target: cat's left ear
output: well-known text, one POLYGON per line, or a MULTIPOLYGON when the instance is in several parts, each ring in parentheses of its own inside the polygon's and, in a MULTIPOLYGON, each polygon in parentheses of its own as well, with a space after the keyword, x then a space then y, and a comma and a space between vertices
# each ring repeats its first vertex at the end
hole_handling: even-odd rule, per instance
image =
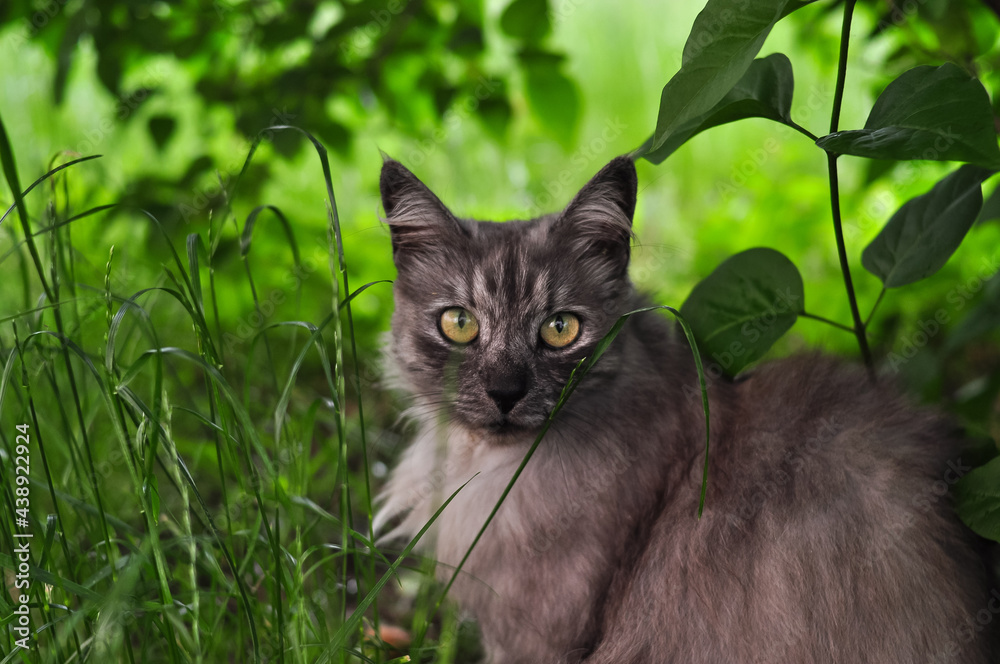
POLYGON ((627 156, 621 156, 614 159, 597 173, 580 191, 561 214, 554 227, 560 236, 571 238, 572 245, 582 259, 590 259, 605 263, 613 270, 614 276, 623 276, 628 266, 632 233, 632 221, 636 205, 637 189, 637 176, 633 160, 627 156))

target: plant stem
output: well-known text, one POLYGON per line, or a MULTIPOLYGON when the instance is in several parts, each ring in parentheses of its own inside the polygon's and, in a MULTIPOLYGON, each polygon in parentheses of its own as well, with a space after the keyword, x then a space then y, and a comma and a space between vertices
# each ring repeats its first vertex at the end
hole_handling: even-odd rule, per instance
POLYGON ((800 317, 807 318, 823 322, 837 328, 853 334, 855 329, 824 317, 806 312, 803 312, 798 314, 800 317))
POLYGON ((886 293, 886 288, 883 286, 876 301, 873 306, 868 316, 865 320, 864 324, 866 328, 869 324, 881 302, 883 298, 886 293))
POLYGON ((830 133, 835 133, 838 129, 846 77, 847 60, 853 12, 857 0, 846 0, 841 34, 837 76, 832 112, 830 133))
POLYGON ((793 121, 788 121, 788 126, 802 134, 814 142, 819 138, 807 129, 798 124, 793 121))
POLYGON ((864 362, 870 373, 874 372, 873 360, 867 343, 865 326, 860 316, 847 257, 843 232, 839 199, 839 184, 836 155, 828 153, 828 162, 831 198, 831 208, 838 253, 854 324, 853 330, 857 339, 864 362))
MULTIPOLYGON (((837 155, 827 151, 831 199, 832 218, 840 263, 854 323, 853 331, 857 339, 863 360, 871 378, 875 377, 873 359, 867 342, 865 326, 860 316, 848 262, 843 232, 839 196, 839 179, 837 165, 837 155)), ((852 15, 857 0, 846 0, 842 27, 837 76, 831 121, 830 134, 837 133, 844 92, 852 15)))

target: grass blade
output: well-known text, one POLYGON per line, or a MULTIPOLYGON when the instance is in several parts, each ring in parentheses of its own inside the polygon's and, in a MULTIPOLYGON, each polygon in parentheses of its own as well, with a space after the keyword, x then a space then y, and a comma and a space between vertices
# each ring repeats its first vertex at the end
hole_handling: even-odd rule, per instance
POLYGON ((389 568, 359 604, 351 616, 338 631, 333 640, 324 651, 317 664, 321 664, 330 661, 331 653, 338 651, 342 646, 348 635, 356 629, 365 613, 383 587, 395 574, 397 569, 444 510, 465 486, 475 478, 475 476, 455 490, 424 525, 407 545, 389 568))

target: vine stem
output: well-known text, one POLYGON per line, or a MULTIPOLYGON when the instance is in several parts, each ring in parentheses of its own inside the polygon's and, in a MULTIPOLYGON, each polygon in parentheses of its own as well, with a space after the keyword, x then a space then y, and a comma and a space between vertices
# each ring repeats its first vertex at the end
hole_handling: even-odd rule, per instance
POLYGON ((793 121, 789 120, 787 125, 805 136, 815 143, 819 138, 814 134, 807 129, 798 124, 793 121))
MULTIPOLYGON (((871 379, 875 378, 873 358, 867 342, 865 323, 861 319, 848 262, 843 232, 839 196, 839 178, 837 166, 838 155, 827 151, 831 199, 831 210, 838 253, 854 324, 853 331, 857 339, 864 363, 871 379)), ((851 25, 856 0, 846 0, 842 27, 836 84, 831 119, 830 134, 837 133, 844 92, 851 25)))
POLYGON ((886 293, 886 288, 883 286, 878 297, 864 323, 866 328, 868 326, 886 293))
POLYGON ((800 317, 807 318, 823 322, 837 328, 853 334, 854 330, 853 328, 824 317, 806 312, 802 312, 798 314, 800 317))

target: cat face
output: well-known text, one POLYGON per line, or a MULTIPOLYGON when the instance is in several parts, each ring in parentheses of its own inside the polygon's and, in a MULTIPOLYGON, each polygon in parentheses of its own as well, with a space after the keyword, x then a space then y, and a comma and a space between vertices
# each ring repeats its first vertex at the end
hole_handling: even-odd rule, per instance
MULTIPOLYGON (((631 160, 621 157, 611 162, 594 177, 562 212, 527 221, 483 222, 457 219, 425 185, 399 163, 388 159, 383 166, 380 186, 397 268, 391 349, 403 383, 424 413, 441 415, 499 441, 540 429, 576 364, 589 354, 626 307, 626 296, 632 291, 626 274, 636 193, 636 174, 631 160)), ((598 390, 600 381, 588 380, 598 390)))

